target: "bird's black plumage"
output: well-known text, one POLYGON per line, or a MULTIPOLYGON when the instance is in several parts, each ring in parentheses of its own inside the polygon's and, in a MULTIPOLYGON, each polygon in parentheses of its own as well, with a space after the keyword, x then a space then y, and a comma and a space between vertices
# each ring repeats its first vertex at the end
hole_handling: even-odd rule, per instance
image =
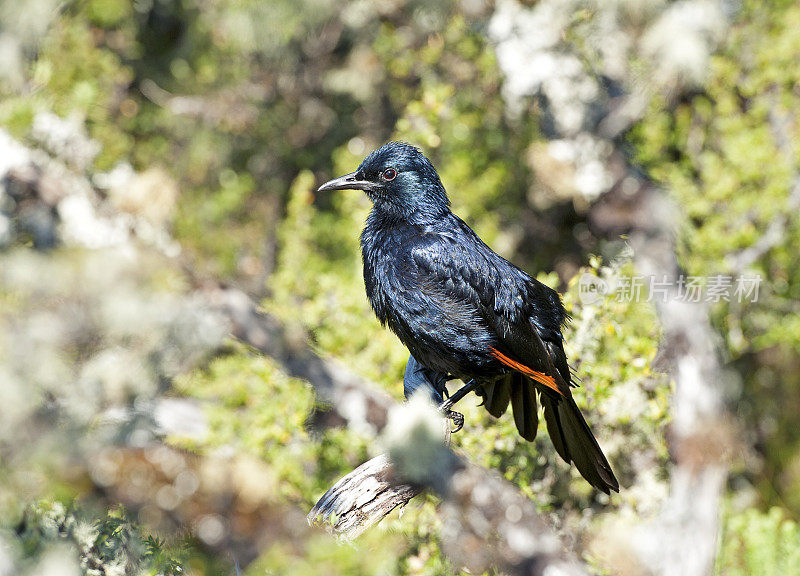
POLYGON ((534 439, 538 423, 537 395, 542 405, 548 431, 559 455, 567 462, 574 462, 583 477, 601 491, 619 490, 617 480, 570 393, 571 374, 563 347, 561 328, 567 316, 558 294, 492 251, 450 208, 449 199, 432 163, 413 146, 393 141, 372 152, 353 173, 324 184, 319 190, 363 189, 374 203, 361 237, 365 284, 368 298, 380 322, 390 328, 411 351, 406 388, 414 388, 424 381, 440 401, 446 380, 456 378, 478 382, 488 412, 499 418, 511 403, 517 429, 526 440, 534 439))

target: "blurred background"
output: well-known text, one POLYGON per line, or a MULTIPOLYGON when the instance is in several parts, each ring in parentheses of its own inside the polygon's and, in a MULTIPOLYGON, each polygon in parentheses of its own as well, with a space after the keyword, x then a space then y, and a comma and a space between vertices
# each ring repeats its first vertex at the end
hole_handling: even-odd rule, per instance
POLYGON ((229 319, 213 302, 219 293, 247 295, 279 328, 285 346, 308 345, 314 358, 340 366, 399 403, 407 351, 375 321, 364 294, 358 237, 370 203, 358 192, 314 195, 319 183, 353 170, 369 151, 393 138, 415 144, 435 163, 457 212, 498 252, 562 292, 573 319, 566 331, 568 353, 582 381, 576 395, 624 487, 618 496, 599 496, 557 456, 544 432, 531 445, 518 438, 510 416, 495 421, 471 398, 463 402, 467 425, 453 440, 455 450, 475 464, 496 469, 534 503, 572 549, 597 573, 648 573, 617 547, 636 526, 657 516, 669 494, 673 381, 660 349, 662 328, 653 294, 632 298, 611 290, 582 299, 581 278, 607 280, 639 274, 629 238, 662 216, 638 201, 649 190, 667 197, 675 208, 664 250, 676 253, 680 272, 709 288, 708 278, 761 278, 756 297, 704 299, 696 318, 710 322, 720 372, 712 388, 729 411, 719 523, 714 574, 800 574, 800 293, 800 5, 793 1, 715 0, 364 1, 296 0, 1 0, 0 5, 0 574, 460 574, 465 567, 442 552, 442 525, 434 495, 420 496, 349 546, 306 524, 304 516, 330 484, 381 450, 375 430, 345 424, 278 355, 263 354, 258 343, 231 337, 229 319))

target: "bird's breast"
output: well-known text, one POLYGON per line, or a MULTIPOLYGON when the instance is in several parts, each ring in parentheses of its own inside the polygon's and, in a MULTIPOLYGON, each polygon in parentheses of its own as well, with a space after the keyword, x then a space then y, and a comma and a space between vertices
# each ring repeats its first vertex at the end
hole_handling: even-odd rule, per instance
POLYGON ((385 325, 390 321, 389 313, 399 296, 392 287, 397 285, 395 266, 394 262, 397 258, 396 250, 389 243, 385 233, 376 232, 366 235, 366 230, 362 237, 362 249, 363 273, 367 298, 380 322, 385 325))

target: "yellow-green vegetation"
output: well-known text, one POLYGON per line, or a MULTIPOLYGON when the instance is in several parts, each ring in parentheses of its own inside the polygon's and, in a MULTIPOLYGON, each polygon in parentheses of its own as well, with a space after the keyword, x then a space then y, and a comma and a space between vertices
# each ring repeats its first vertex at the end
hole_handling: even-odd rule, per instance
MULTIPOLYGON (((235 344, 229 354, 212 362, 208 367, 180 378, 176 382, 176 391, 201 400, 206 406, 210 429, 207 439, 189 444, 178 442, 202 453, 213 453, 222 448, 253 454, 268 463, 273 477, 260 479, 274 488, 276 502, 290 502, 307 511, 325 490, 339 478, 369 458, 375 450, 369 439, 342 428, 329 429, 320 435, 310 435, 305 424, 313 406, 313 394, 308 384, 285 376, 270 361, 235 344)), ((305 542, 280 541, 247 570, 248 574, 274 573, 347 574, 423 573, 428 574, 451 574, 452 570, 438 552, 436 542, 439 525, 432 497, 420 497, 409 505, 401 520, 396 512, 359 540, 357 546, 342 545, 327 535, 320 534, 305 542)))
POLYGON ((178 576, 184 573, 183 567, 191 561, 186 553, 168 546, 156 537, 143 534, 141 530, 128 516, 124 509, 118 508, 108 511, 107 515, 92 522, 78 517, 75 512, 58 502, 41 501, 28 509, 19 529, 21 541, 27 555, 42 558, 39 563, 32 567, 32 573, 53 570, 58 566, 62 570, 72 570, 79 565, 77 557, 55 544, 59 540, 73 543, 82 556, 81 567, 88 573, 102 573, 101 570, 124 573, 126 566, 137 566, 142 576, 178 576))
POLYGON ((321 437, 311 437, 305 425, 314 406, 314 393, 307 383, 287 377, 268 359, 235 344, 230 354, 216 359, 203 369, 176 379, 176 390, 182 394, 202 400, 209 419, 210 435, 200 443, 190 445, 193 449, 208 452, 227 447, 256 456, 271 464, 275 476, 270 480, 276 487, 278 500, 285 500, 309 508, 332 483, 368 458, 369 440, 341 428, 328 431, 321 437))
MULTIPOLYGON (((360 192, 313 193, 320 180, 352 171, 370 149, 391 138, 417 143, 435 163, 457 212, 497 251, 561 291, 572 319, 565 331, 568 353, 580 382, 574 393, 625 488, 619 496, 600 497, 557 456, 543 426, 534 444, 519 439, 510 414, 496 421, 470 396, 461 403, 467 424, 452 440, 456 450, 479 465, 497 469, 570 532, 588 537, 610 517, 652 517, 666 495, 670 381, 654 367, 661 334, 653 303, 606 294, 590 304, 579 299, 579 279, 586 274, 608 281, 637 274, 627 254, 593 237, 586 222, 585 199, 539 197, 530 159, 543 145, 541 102, 526 102, 521 114, 509 114, 502 90, 505 81, 486 31, 493 7, 477 2, 350 2, 298 0, 92 0, 70 1, 30 0, 31 13, 46 15, 34 34, 20 28, 18 77, 0 70, 0 127, 28 146, 76 159, 68 166, 101 188, 102 175, 116 168, 165 169, 181 190, 169 232, 181 245, 180 265, 154 274, 135 290, 100 263, 85 282, 85 265, 68 250, 40 255, 64 266, 40 266, 50 296, 40 305, 33 291, 0 285, 0 319, 14 321, 29 315, 33 366, 24 382, 35 392, 3 400, 30 409, 30 422, 51 421, 59 403, 84 416, 104 388, 84 373, 82 361, 113 342, 100 364, 127 376, 119 394, 126 409, 159 393, 195 399, 208 419, 208 433, 200 438, 168 438, 169 443, 202 456, 231 452, 247 454, 266 465, 276 504, 305 512, 334 481, 376 453, 376 441, 344 428, 310 429, 316 402, 310 384, 289 377, 271 360, 237 342, 227 342, 209 358, 205 346, 184 363, 168 359, 193 348, 168 348, 174 325, 163 320, 192 287, 209 280, 241 286, 290 329, 307 334, 316 353, 333 357, 400 400, 407 350, 376 321, 364 294, 358 238, 370 203, 360 192), (45 113, 72 120, 98 145, 54 150, 35 126, 45 113), (86 327, 109 310, 97 303, 110 294, 118 332, 86 327), (54 336, 85 330, 90 335, 62 355, 54 336), (39 312, 57 310, 66 300, 71 307, 54 329, 39 312), (58 385, 36 387, 42 373, 58 385), (155 307, 139 291, 162 298, 155 307), (150 311, 148 328, 137 306, 150 311)), ((800 531, 793 520, 800 512, 800 394, 800 269, 796 264, 800 235, 800 34, 800 6, 787 0, 766 4, 745 0, 702 85, 678 98, 656 95, 625 140, 626 152, 675 199, 683 215, 678 237, 680 263, 691 276, 758 274, 762 280, 757 301, 719 302, 712 316, 723 342, 744 443, 758 449, 735 462, 716 569, 720 575, 799 573, 800 531)), ((75 550, 91 549, 96 566, 78 566, 87 575, 135 563, 121 556, 133 542, 139 574, 234 573, 233 559, 217 557, 180 533, 158 541, 139 520, 92 500, 89 478, 50 478, 71 457, 70 433, 78 450, 92 450, 103 420, 92 413, 84 429, 66 421, 60 441, 39 446, 30 462, 10 459, 0 467, 0 543, 13 540, 16 565, 36 574, 52 545, 69 541, 75 550), (28 496, 46 497, 23 513, 28 496)), ((421 496, 364 535, 355 549, 318 532, 300 542, 276 536, 246 574, 458 574, 439 549, 441 528, 434 496, 421 496)), ((599 9, 592 5, 574 16, 569 41, 579 45, 599 9)), ((2 328, 0 359, 19 335, 2 328)), ((0 226, 0 266, 12 263, 0 226)), ((7 423, 0 426, 0 450, 11 444, 7 423)), ((17 256, 33 249, 25 237, 12 248, 17 256)), ((17 32, 0 18, 3 42, 17 32)), ((11 2, 0 2, 0 16, 15 13, 11 2)), ((11 203, 0 193, 0 223, 11 203)), ((648 18, 631 7, 630 21, 648 18)))
POLYGON ((796 355, 800 347, 800 269, 797 265, 797 248, 800 243, 800 146, 800 100, 798 94, 800 71, 795 64, 800 50, 800 39, 795 31, 800 24, 800 8, 794 2, 774 3, 768 11, 758 2, 744 2, 742 14, 725 49, 713 58, 712 74, 705 91, 668 112, 658 100, 652 101, 650 113, 639 123, 633 141, 642 164, 675 196, 685 215, 680 256, 688 274, 709 277, 719 274, 760 276, 762 280, 756 302, 734 298, 715 307, 714 318, 745 389, 739 409, 749 431, 764 446, 764 466, 753 478, 765 503, 788 505, 795 515, 800 509, 800 470, 795 463, 800 452, 800 431, 796 425, 800 376, 796 355))
POLYGON ((727 512, 724 520, 722 539, 722 549, 714 571, 721 576, 747 576, 753 574, 759 574, 765 576, 795 576, 800 573, 800 529, 795 521, 789 518, 782 509, 776 507, 764 512, 753 509, 747 509, 738 513, 727 512))

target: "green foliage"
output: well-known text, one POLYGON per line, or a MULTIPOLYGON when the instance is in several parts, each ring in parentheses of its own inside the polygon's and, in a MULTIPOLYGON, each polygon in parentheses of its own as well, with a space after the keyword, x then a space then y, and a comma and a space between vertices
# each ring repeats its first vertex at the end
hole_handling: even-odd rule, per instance
POLYGON ((82 512, 57 502, 41 502, 28 508, 22 524, 17 531, 23 555, 32 561, 55 545, 60 544, 74 549, 76 558, 80 558, 80 570, 87 576, 99 576, 107 574, 124 574, 132 576, 178 576, 185 573, 183 565, 187 559, 185 551, 155 536, 144 534, 140 528, 130 520, 125 510, 121 508, 110 510, 106 516, 94 521, 88 520, 82 512))
POLYGON ((195 450, 210 451, 223 447, 234 447, 239 451, 255 455, 271 463, 273 478, 264 481, 273 482, 277 499, 310 506, 331 483, 366 459, 366 441, 347 431, 336 429, 317 439, 310 437, 305 425, 314 404, 313 392, 307 383, 286 377, 270 360, 236 346, 231 354, 216 359, 207 367, 180 377, 175 381, 176 391, 205 401, 211 430, 207 441, 192 446, 195 450))
MULTIPOLYGON (((277 501, 293 503, 308 510, 331 484, 370 457, 368 450, 373 442, 344 428, 329 429, 318 435, 309 435, 305 425, 314 401, 312 392, 306 383, 286 377, 267 359, 235 345, 227 356, 216 359, 207 367, 178 378, 175 387, 182 394, 200 399, 205 403, 211 430, 204 441, 190 443, 193 450, 212 453, 223 447, 253 454, 270 463, 271 477, 259 479, 271 485, 277 501)), ((436 543, 439 523, 432 498, 420 497, 411 503, 401 519, 394 515, 359 539, 357 547, 341 544, 329 536, 321 534, 301 543, 278 541, 248 570, 248 574, 274 573, 343 574, 453 574, 452 568, 441 557, 436 543)))
MULTIPOLYGON (((518 439, 510 413, 495 421, 471 397, 462 402, 468 425, 454 440, 455 447, 476 463, 495 468, 575 532, 585 531, 590 516, 649 515, 663 497, 670 384, 653 367, 660 333, 651 303, 618 300, 612 292, 591 303, 580 301, 578 280, 584 273, 607 281, 635 273, 624 258, 604 266, 586 252, 600 250, 570 205, 543 214, 530 208, 536 187, 527 163, 540 140, 535 102, 519 118, 509 118, 501 91, 503 80, 486 34, 486 13, 458 2, 338 3, 331 0, 215 0, 199 3, 183 0, 84 0, 65 3, 40 43, 26 46, 22 89, 0 84, 0 125, 25 142, 35 143, 34 120, 43 111, 82 120, 101 152, 84 171, 93 175, 128 161, 136 170, 165 165, 182 191, 172 227, 193 278, 167 274, 151 282, 159 295, 206 276, 239 284, 261 298, 270 312, 308 333, 319 354, 335 357, 400 398, 407 350, 377 323, 364 295, 358 237, 370 203, 357 191, 314 195, 319 180, 351 171, 371 148, 392 137, 420 145, 436 164, 457 211, 499 252, 530 271, 569 270, 561 276, 540 274, 541 280, 565 290, 564 301, 574 320, 566 329, 567 350, 582 385, 575 392, 625 488, 618 497, 598 496, 558 458, 543 428, 533 444, 518 439)), ((794 2, 762 3, 746 0, 704 87, 678 103, 656 97, 628 140, 632 152, 650 176, 670 191, 686 217, 679 236, 681 262, 689 275, 760 274, 763 280, 758 302, 722 302, 713 316, 745 388, 739 413, 763 448, 763 469, 748 471, 764 502, 800 510, 800 432, 794 423, 800 406, 797 352, 800 347, 800 269, 795 265, 800 229, 790 192, 800 174, 800 107, 797 100, 800 9, 794 2), (742 269, 736 256, 757 244, 776 219, 785 222, 775 242, 742 269)), ((309 385, 286 376, 272 361, 232 343, 217 358, 172 380, 172 372, 145 380, 150 394, 163 383, 204 404, 211 430, 205 440, 170 440, 202 454, 229 449, 248 453, 269 464, 276 501, 306 510, 332 482, 371 456, 374 441, 342 428, 311 435, 305 422, 317 407, 309 385)), ((250 569, 250 574, 454 574, 439 550, 440 524, 433 497, 421 497, 368 533, 355 550, 320 534, 302 543, 276 539, 250 569)), ((173 574, 183 569, 214 570, 208 557, 188 561, 179 547, 158 540, 120 511, 79 514, 58 504, 43 504, 26 512, 21 548, 31 572, 53 542, 67 543, 74 557, 94 559, 99 567, 130 567, 130 574, 173 574)), ((796 573, 798 527, 781 512, 727 512, 718 574, 796 573)), ((0 472, 4 522, 17 523, 30 493, 66 500, 82 489, 47 478, 69 455, 46 445, 23 466, 12 462, 0 472), (25 486, 29 470, 36 470, 36 481, 25 486)), ((27 290, 0 291, 0 316, 24 317, 36 295, 27 290)), ((584 10, 573 17, 569 41, 580 45, 594 14, 584 10)), ((97 288, 125 304, 124 282, 97 288)), ((140 338, 122 330, 118 349, 129 352, 140 338)), ((56 360, 86 354, 92 339, 56 360)), ((59 363, 47 358, 36 365, 51 368, 59 363)))
POLYGON ((779 508, 771 508, 768 512, 763 512, 753 509, 746 509, 736 514, 727 513, 724 522, 720 554, 714 572, 720 576, 749 576, 755 574, 763 576, 797 576, 800 572, 800 527, 779 508))
POLYGON ((743 375, 745 393, 739 409, 749 428, 760 435, 765 457, 765 473, 756 480, 763 498, 769 504, 788 503, 794 511, 800 510, 798 469, 791 464, 800 452, 800 433, 796 425, 800 379, 796 354, 800 347, 800 269, 795 265, 800 242, 800 227, 797 212, 800 207, 800 105, 796 94, 800 73, 796 65, 800 44, 796 31, 800 25, 800 7, 791 3, 776 4, 766 11, 759 2, 745 2, 727 47, 712 59, 712 73, 705 91, 672 110, 656 98, 648 114, 638 125, 633 139, 640 161, 673 195, 685 215, 680 254, 681 262, 691 276, 758 275, 761 279, 757 301, 733 298, 716 306, 713 317, 739 373, 743 375), (752 261, 741 264, 741 253, 753 253, 752 261))
POLYGON ((132 79, 131 70, 123 65, 119 57, 109 50, 97 50, 92 30, 84 18, 64 16, 54 27, 43 43, 40 57, 35 64, 32 76, 37 89, 35 98, 28 100, 26 104, 33 113, 50 109, 63 117, 73 114, 86 118, 90 134, 102 144, 102 151, 95 164, 102 169, 108 169, 117 161, 131 153, 133 138, 119 121, 120 93, 132 79))
POLYGON ((132 3, 128 0, 88 0, 85 10, 88 17, 92 23, 102 28, 110 29, 123 24, 129 19, 133 16, 133 8, 132 3))
POLYGON ((246 572, 253 575, 266 573, 278 576, 288 576, 296 574, 345 576, 355 575, 359 576, 380 575, 392 573, 396 560, 396 556, 400 551, 397 540, 375 532, 359 540, 357 547, 350 545, 343 545, 322 534, 310 538, 304 545, 305 554, 297 555, 296 544, 286 542, 272 547, 246 572))

